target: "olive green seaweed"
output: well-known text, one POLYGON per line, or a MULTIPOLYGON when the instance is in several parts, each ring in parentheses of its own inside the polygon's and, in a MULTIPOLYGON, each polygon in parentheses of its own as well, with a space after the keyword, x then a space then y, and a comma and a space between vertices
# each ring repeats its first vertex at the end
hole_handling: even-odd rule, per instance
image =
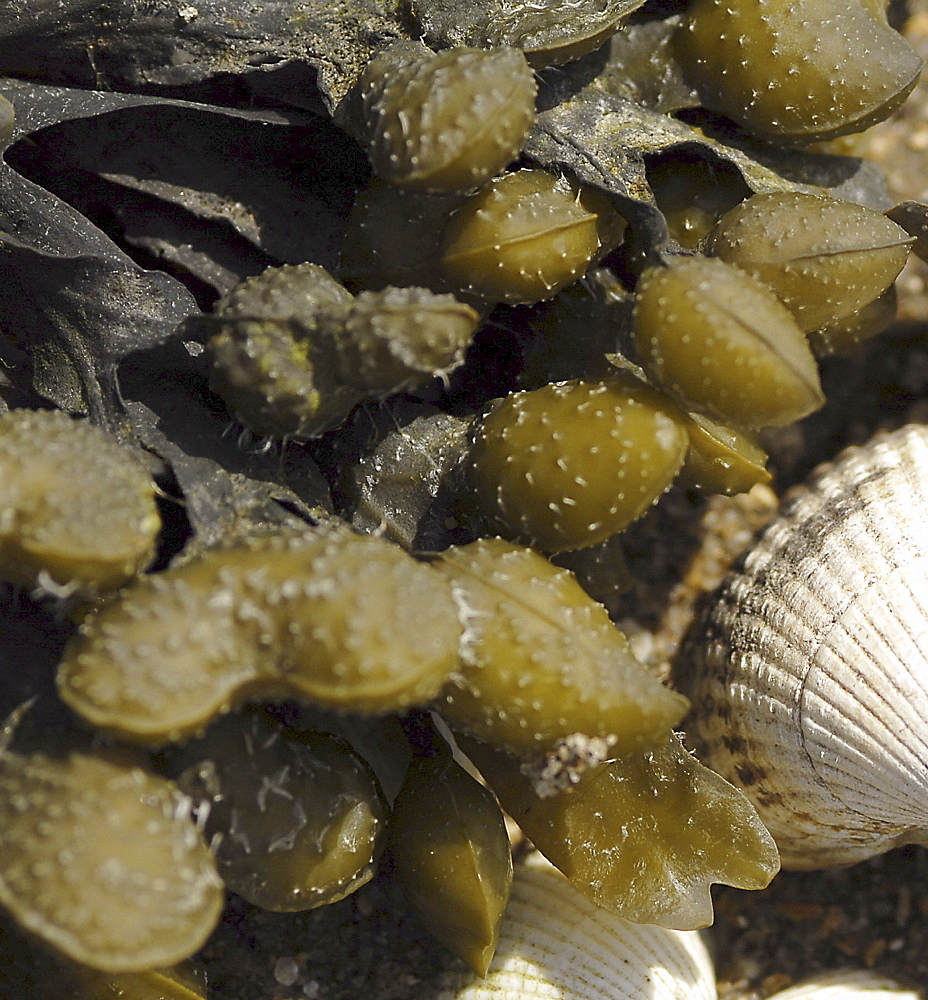
POLYGON ((109 972, 139 971, 180 961, 199 949, 214 928, 223 904, 222 884, 213 860, 190 815, 190 801, 171 782, 140 770, 81 753, 57 760, 40 754, 21 756, 6 753, 0 762, 0 903, 24 929, 77 962, 109 972))
POLYGON ((205 835, 215 846, 217 865, 228 888, 259 907, 280 912, 303 911, 337 901, 355 891, 372 878, 383 845, 387 807, 373 773, 344 740, 327 733, 299 733, 258 711, 228 714, 212 724, 201 738, 187 742, 172 763, 179 785, 206 814, 205 835))
POLYGON ((331 526, 308 531, 281 531, 249 538, 208 551, 172 569, 139 580, 87 620, 66 649, 58 673, 59 692, 66 703, 96 727, 150 745, 178 741, 202 731, 212 718, 246 701, 279 698, 306 699, 322 706, 365 713, 394 712, 432 697, 457 664, 460 623, 450 588, 435 571, 384 540, 331 526))
POLYGON ((413 761, 396 802, 391 821, 391 852, 397 878, 408 901, 430 932, 481 976, 485 976, 496 947, 513 876, 509 838, 503 817, 494 795, 447 755, 413 761))
POLYGON ((848 354, 865 342, 887 331, 896 319, 898 307, 898 295, 895 285, 891 285, 885 292, 856 311, 826 323, 817 329, 809 332, 810 345, 817 358, 822 359, 834 355, 848 354))
POLYGON ((0 97, 0 146, 6 146, 8 143, 13 133, 15 118, 15 109, 11 102, 4 97, 0 97))
MULTIPOLYGON (((282 914, 339 901, 372 879, 389 840, 382 885, 343 903, 357 915, 400 885, 421 923, 478 975, 488 971, 513 877, 503 809, 587 899, 629 920, 692 929, 712 922, 712 883, 761 889, 778 871, 777 848, 745 795, 696 761, 673 733, 690 703, 638 662, 616 621, 680 611, 653 600, 663 545, 635 591, 621 549, 704 492, 734 493, 771 480, 755 432, 801 420, 825 402, 816 359, 846 351, 891 322, 895 281, 911 249, 928 259, 928 205, 892 203, 880 168, 830 142, 889 117, 917 84, 923 61, 876 0, 316 0, 161 4, 118 0, 119 18, 86 0, 11 0, 0 20, 0 253, 0 582, 2 659, 31 661, 0 684, 11 714, 0 732, 0 994, 19 1000, 197 1000, 276 988, 251 955, 230 956, 228 942, 321 923, 282 914), (227 886, 235 895, 221 932, 195 961, 210 968, 210 985, 187 964, 217 927, 227 886), (487 783, 476 780, 434 736, 433 724, 451 732, 487 783), (84 620, 73 630, 48 623, 80 600, 84 620), (672 503, 620 536, 677 483, 672 503)), ((831 424, 833 406, 806 427, 764 437, 780 480, 831 424)), ((827 360, 829 385, 845 361, 827 360)))
POLYGON ((806 338, 788 310, 767 285, 741 269, 716 258, 677 257, 666 266, 647 270, 639 283, 635 305, 635 337, 642 366, 655 381, 677 397, 685 409, 703 412, 719 421, 743 427, 781 426, 795 421, 822 407, 824 400, 817 365, 806 338))
POLYGON ((521 768, 519 759, 466 738, 461 746, 478 767, 503 806, 537 848, 591 901, 632 921, 690 930, 712 924, 711 883, 754 889, 764 888, 780 868, 776 846, 745 795, 692 757, 674 734, 659 747, 608 760, 582 776, 571 789, 542 799, 521 768))
POLYGON ((454 468, 466 450, 470 420, 448 414, 431 405, 405 400, 399 400, 359 415, 350 435, 345 434, 343 444, 347 455, 341 462, 342 473, 339 484, 347 504, 344 514, 358 530, 377 533, 407 549, 439 549, 457 525, 454 468), (364 442, 359 448, 356 443, 359 438, 364 442))
POLYGON ((17 931, 14 925, 4 921, 0 926, 0 995, 18 1000, 46 1000, 50 997, 68 997, 74 1000, 207 1000, 207 977, 190 959, 167 967, 131 972, 104 972, 71 960, 42 946, 17 931))
POLYGON ((299 440, 317 437, 342 422, 359 402, 412 388, 436 376, 443 378, 460 363, 478 322, 478 313, 452 296, 433 293, 423 288, 389 288, 376 292, 362 292, 356 299, 321 266, 308 263, 274 268, 243 282, 219 302, 213 315, 202 320, 211 335, 207 346, 212 361, 211 385, 243 423, 257 434, 299 440))
POLYGON ((584 0, 580 3, 560 0, 542 5, 521 0, 468 0, 464 3, 454 0, 413 0, 412 9, 429 43, 442 47, 453 45, 472 45, 484 48, 505 45, 522 49, 533 67, 562 64, 600 46, 617 28, 622 19, 641 5, 645 0, 584 0))
POLYGON ((617 214, 605 200, 594 205, 584 201, 576 187, 545 170, 523 169, 497 177, 476 192, 456 210, 442 232, 440 275, 452 289, 493 302, 530 303, 549 298, 581 276, 599 252, 611 248, 602 238, 618 241, 623 225, 604 227, 600 217, 617 214))
POLYGON ((0 415, 0 578, 31 588, 39 588, 56 596, 90 596, 119 587, 137 575, 154 557, 156 540, 161 524, 155 500, 155 483, 136 452, 84 420, 73 419, 61 411, 16 409, 0 415))
POLYGON ((754 134, 782 141, 807 142, 857 132, 889 116, 905 99, 916 84, 923 62, 906 39, 888 24, 885 4, 856 0, 694 0, 687 7, 677 41, 677 54, 707 107, 729 115, 754 134))
POLYGON ((577 733, 608 738, 620 753, 661 742, 687 711, 688 701, 653 678, 634 657, 623 633, 612 624, 605 609, 590 598, 568 571, 556 567, 534 550, 497 539, 485 539, 449 549, 440 555, 435 567, 450 580, 467 617, 461 664, 434 704, 451 726, 520 753, 544 752, 562 738, 577 733))
POLYGON ((441 276, 439 250, 444 227, 450 213, 466 201, 465 193, 437 194, 403 190, 375 176, 366 187, 357 192, 347 223, 339 263, 339 275, 353 289, 381 289, 388 286, 421 286, 437 291, 447 291, 447 284, 441 276))
POLYGON ((797 192, 757 194, 724 214, 706 239, 707 252, 747 271, 768 285, 792 312, 802 330, 811 331, 853 315, 883 294, 893 283, 906 262, 914 238, 879 211, 841 200, 797 192))
POLYGON ((756 484, 769 483, 772 477, 766 467, 767 455, 750 432, 721 424, 701 414, 689 413, 686 425, 690 443, 680 478, 687 485, 707 492, 728 495, 748 491, 756 484))
POLYGON ((435 54, 421 43, 399 42, 378 55, 363 71, 357 85, 361 105, 358 137, 366 146, 375 174, 405 189, 445 192, 468 191, 487 181, 517 157, 533 121, 536 87, 533 73, 518 49, 506 47, 486 50, 457 46, 435 54))
POLYGON ((504 535, 551 553, 585 547, 605 540, 644 514, 669 487, 684 461, 688 440, 682 416, 673 402, 645 383, 617 372, 610 378, 559 382, 534 390, 509 394, 476 425, 474 440, 463 471, 477 506, 488 524, 504 535))

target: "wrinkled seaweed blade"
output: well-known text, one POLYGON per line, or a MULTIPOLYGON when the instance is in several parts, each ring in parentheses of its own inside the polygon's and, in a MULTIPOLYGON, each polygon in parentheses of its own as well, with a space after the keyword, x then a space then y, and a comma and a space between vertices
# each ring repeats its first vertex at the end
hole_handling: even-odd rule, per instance
POLYGON ((632 255, 645 259, 668 244, 666 224, 656 205, 646 177, 647 157, 679 150, 704 156, 709 161, 733 165, 753 192, 826 190, 833 195, 868 204, 885 199, 885 181, 867 162, 852 158, 791 151, 788 162, 774 157, 761 160, 758 150, 747 151, 709 137, 678 120, 590 86, 539 114, 526 142, 525 152, 543 166, 570 169, 581 180, 618 195, 619 209, 631 221, 636 245, 632 255))
POLYGON ((412 4, 414 15, 421 26, 426 40, 437 48, 458 45, 489 47, 503 45, 521 48, 529 52, 540 52, 569 44, 575 37, 583 37, 591 25, 606 25, 613 24, 642 5, 643 0, 588 0, 540 3, 511 0, 418 0, 412 4))
POLYGON ((678 15, 664 18, 648 19, 629 24, 611 38, 602 49, 604 64, 591 83, 594 87, 605 92, 640 104, 658 112, 671 113, 681 108, 698 106, 700 102, 694 90, 686 83, 672 50, 672 40, 680 20, 678 15))
MULTIPOLYGON (((118 110, 67 121, 30 133, 31 142, 14 148, 9 157, 14 166, 90 215, 98 211, 101 201, 109 206, 119 192, 94 191, 93 176, 148 198, 149 226, 180 213, 215 225, 214 240, 220 247, 236 242, 243 256, 259 249, 274 260, 294 263, 309 259, 334 269, 353 187, 367 178, 367 161, 360 149, 324 119, 316 118, 305 126, 293 127, 231 116, 221 107, 162 105, 133 106, 128 103, 118 110)), ((13 92, 21 107, 26 95, 13 92)))
POLYGON ((327 484, 309 456, 296 445, 262 448, 237 441, 239 430, 228 415, 209 405, 205 377, 196 358, 189 357, 183 345, 176 338, 164 346, 130 357, 120 371, 120 387, 137 440, 169 464, 184 496, 184 509, 199 544, 213 544, 227 534, 264 522, 312 521, 332 509, 327 484))
POLYGON ((66 410, 89 412, 95 421, 118 432, 122 424, 122 410, 114 384, 115 363, 130 352, 164 341, 183 319, 197 309, 193 299, 180 283, 164 274, 144 271, 122 253, 101 231, 52 195, 0 164, 0 252, 7 290, 0 330, 18 347, 31 354, 33 389, 66 410))
POLYGON ((403 34, 390 4, 381 6, 369 0, 348 0, 334 5, 323 0, 295 3, 290 0, 256 0, 248 5, 246 14, 235 0, 199 0, 195 3, 152 4, 143 0, 113 0, 105 5, 88 0, 9 0, 0 16, 0 66, 5 72, 85 87, 131 89, 153 84, 177 85, 200 81, 220 74, 237 73, 299 61, 309 64, 318 71, 320 88, 331 106, 340 98, 376 48, 378 36, 403 34))
POLYGON ((241 108, 159 96, 103 91, 91 91, 40 83, 9 77, 0 77, 0 92, 15 106, 14 141, 41 129, 67 121, 98 116, 109 112, 141 107, 173 107, 189 112, 201 111, 230 118, 274 125, 296 125, 311 126, 318 121, 318 116, 295 108, 241 108))

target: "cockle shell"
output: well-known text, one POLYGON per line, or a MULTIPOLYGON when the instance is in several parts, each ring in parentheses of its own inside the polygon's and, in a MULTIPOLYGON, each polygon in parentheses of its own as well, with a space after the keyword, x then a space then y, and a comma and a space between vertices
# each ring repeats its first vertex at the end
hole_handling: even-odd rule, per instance
POLYGON ((919 1000, 922 994, 913 990, 906 989, 895 982, 870 970, 857 970, 821 974, 774 994, 770 1000, 919 1000))
POLYGON ((777 842, 784 867, 811 868, 856 862, 904 843, 928 843, 928 501, 928 427, 910 425, 846 451, 834 464, 818 469, 808 485, 792 498, 716 594, 700 638, 689 644, 679 682, 695 705, 691 732, 705 762, 747 792, 777 842))
POLYGON ((595 905, 579 893, 559 872, 535 854, 528 863, 517 866, 495 956, 484 980, 469 972, 451 973, 435 1000, 629 1000, 716 1000, 716 982, 711 960, 700 932, 671 930, 654 925, 631 923, 595 905))

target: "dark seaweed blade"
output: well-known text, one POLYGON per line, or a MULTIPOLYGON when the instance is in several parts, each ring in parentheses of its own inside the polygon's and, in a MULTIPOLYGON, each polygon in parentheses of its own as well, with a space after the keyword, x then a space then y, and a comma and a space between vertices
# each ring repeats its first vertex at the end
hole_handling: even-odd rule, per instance
POLYGON ((698 107, 700 102, 695 90, 685 82, 682 71, 673 53, 672 42, 680 20, 679 16, 661 18, 641 17, 636 13, 601 49, 563 68, 541 71, 543 101, 547 88, 556 93, 566 86, 576 91, 575 81, 586 78, 594 88, 659 112, 672 113, 682 108, 698 107))
POLYGON ((334 269, 352 193, 369 175, 364 152, 326 119, 300 112, 244 111, 171 99, 95 93, 9 81, 8 92, 17 106, 17 138, 29 137, 8 150, 7 159, 18 171, 59 196, 100 226, 143 266, 157 264, 182 277, 185 271, 212 288, 212 296, 199 296, 203 306, 241 279, 270 265, 310 260, 334 269))
POLYGON ((913 247, 914 252, 923 260, 928 259, 928 204, 915 201, 905 201, 896 205, 886 213, 888 217, 917 239, 913 247))
POLYGON ((403 35, 394 4, 362 0, 305 0, 298 5, 289 0, 253 0, 245 8, 235 0, 178 0, 174 3, 154 4, 146 0, 7 0, 0 18, 0 64, 7 73, 89 88, 124 90, 183 85, 219 76, 271 70, 296 63, 305 65, 315 72, 319 90, 330 110, 346 91, 384 38, 403 35))
POLYGON ((428 43, 438 47, 459 45, 483 47, 510 46, 522 48, 529 52, 543 53, 571 43, 616 23, 643 4, 644 0, 552 0, 546 3, 523 2, 519 0, 413 0, 412 10, 428 43))
MULTIPOLYGON (((0 244, 7 289, 0 318, 0 357, 7 354, 17 362, 9 377, 23 393, 31 386, 42 398, 73 412, 88 412, 93 420, 123 438, 137 441, 169 462, 184 497, 190 524, 200 541, 209 542, 246 521, 283 520, 295 509, 303 519, 328 503, 326 483, 303 454, 252 451, 238 446, 230 418, 220 406, 210 409, 206 379, 194 354, 186 352, 177 336, 185 319, 200 314, 195 301, 181 282, 167 274, 141 268, 103 231, 63 200, 0 161, 0 244)), ((106 137, 117 149, 127 133, 107 131, 117 114, 174 114, 183 129, 183 141, 194 142, 189 121, 221 123, 290 134, 286 115, 200 106, 167 99, 76 91, 6 80, 1 88, 14 103, 17 115, 14 139, 21 144, 8 155, 27 159, 50 133, 58 132, 60 157, 76 159, 81 140, 92 138, 102 115, 96 150, 107 155, 106 137)), ((209 200, 208 184, 218 176, 204 169, 199 185, 213 228, 227 233, 235 228, 222 214, 226 204, 247 215, 235 198, 209 200)), ((148 144, 139 139, 135 163, 143 163, 148 153, 156 164, 155 148, 164 138, 164 118, 159 129, 151 129, 148 144)), ((295 208, 289 215, 294 228, 311 224, 295 208)), ((63 171, 45 163, 48 174, 59 179, 75 166, 63 171)), ((156 223, 159 214, 150 205, 143 222, 156 223)), ((223 144, 214 138, 213 159, 223 156, 223 144)), ((189 163, 178 164, 177 187, 189 163)), ((254 170, 249 180, 255 189, 261 181, 254 170)), ((83 177, 97 178, 88 168, 83 177)))
POLYGON ((279 262, 295 263, 309 260, 334 269, 353 189, 368 178, 367 160, 358 146, 323 119, 314 118, 299 127, 246 120, 228 115, 224 109, 169 105, 129 108, 55 126, 32 136, 34 168, 47 173, 66 166, 95 174, 112 183, 180 207, 202 221, 226 223, 237 235, 279 262))
POLYGON ((549 80, 566 98, 539 113, 525 145, 525 153, 545 167, 571 170, 579 179, 615 195, 619 209, 632 223, 631 264, 637 270, 654 261, 655 255, 672 246, 663 216, 657 208, 646 175, 648 156, 678 152, 686 156, 700 155, 710 162, 734 166, 752 192, 816 190, 876 207, 887 207, 885 180, 876 168, 866 161, 850 157, 810 154, 792 149, 787 158, 771 149, 734 139, 723 133, 715 138, 671 116, 650 109, 592 85, 571 94, 569 76, 549 80))
MULTIPOLYGON (((5 161, 0 163, 0 251, 8 293, 0 320, 5 338, 16 353, 24 351, 30 356, 30 364, 16 368, 10 376, 22 391, 27 381, 41 397, 73 412, 86 412, 97 423, 124 437, 130 434, 115 380, 117 362, 132 352, 165 341, 183 319, 197 311, 196 302, 182 284, 164 273, 142 269, 93 223, 58 197, 21 175, 5 161)), ((32 132, 64 120, 88 117, 138 99, 121 95, 63 91, 15 81, 3 81, 2 90, 17 110, 13 140, 28 140, 32 132)))
POLYGON ((62 122, 95 117, 110 112, 134 108, 170 107, 217 114, 232 119, 277 126, 296 125, 310 126, 317 120, 317 116, 292 108, 254 108, 223 106, 169 97, 107 91, 84 90, 0 76, 0 91, 15 105, 16 115, 12 141, 62 122))
POLYGON ((299 446, 278 443, 268 448, 242 431, 207 388, 204 367, 176 338, 166 345, 130 357, 120 371, 120 385, 135 434, 140 442, 170 465, 182 494, 186 516, 199 544, 210 545, 230 534, 268 523, 281 524, 296 519, 313 522, 332 509, 328 486, 312 459, 299 446))
POLYGON ((89 413, 95 422, 124 437, 124 414, 114 379, 117 361, 135 350, 166 340, 185 317, 196 311, 196 304, 183 285, 163 273, 143 271, 98 229, 61 201, 0 162, 0 252, 6 292, 0 321, 5 338, 31 355, 31 371, 14 373, 14 382, 29 377, 36 393, 64 409, 89 413))

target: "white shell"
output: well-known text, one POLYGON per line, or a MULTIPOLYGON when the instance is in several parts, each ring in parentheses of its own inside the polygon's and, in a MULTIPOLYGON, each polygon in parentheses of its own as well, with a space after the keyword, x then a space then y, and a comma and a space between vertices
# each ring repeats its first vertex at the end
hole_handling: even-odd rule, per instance
POLYGON ((681 683, 694 702, 692 732, 705 762, 747 792, 778 843, 784 867, 813 868, 858 861, 903 843, 926 841, 928 824, 928 428, 908 426, 845 452, 834 464, 818 470, 808 488, 793 498, 718 592, 690 665, 683 664, 681 683))
POLYGON ((769 1000, 919 1000, 922 994, 913 990, 908 990, 891 980, 867 970, 852 971, 832 973, 816 976, 797 985, 775 993, 769 1000))
POLYGON ((674 931, 654 925, 633 924, 595 905, 580 894, 557 870, 540 858, 516 868, 511 897, 504 918, 497 950, 485 980, 470 973, 453 973, 434 1000, 717 1000, 716 983, 711 960, 699 931, 674 931))

